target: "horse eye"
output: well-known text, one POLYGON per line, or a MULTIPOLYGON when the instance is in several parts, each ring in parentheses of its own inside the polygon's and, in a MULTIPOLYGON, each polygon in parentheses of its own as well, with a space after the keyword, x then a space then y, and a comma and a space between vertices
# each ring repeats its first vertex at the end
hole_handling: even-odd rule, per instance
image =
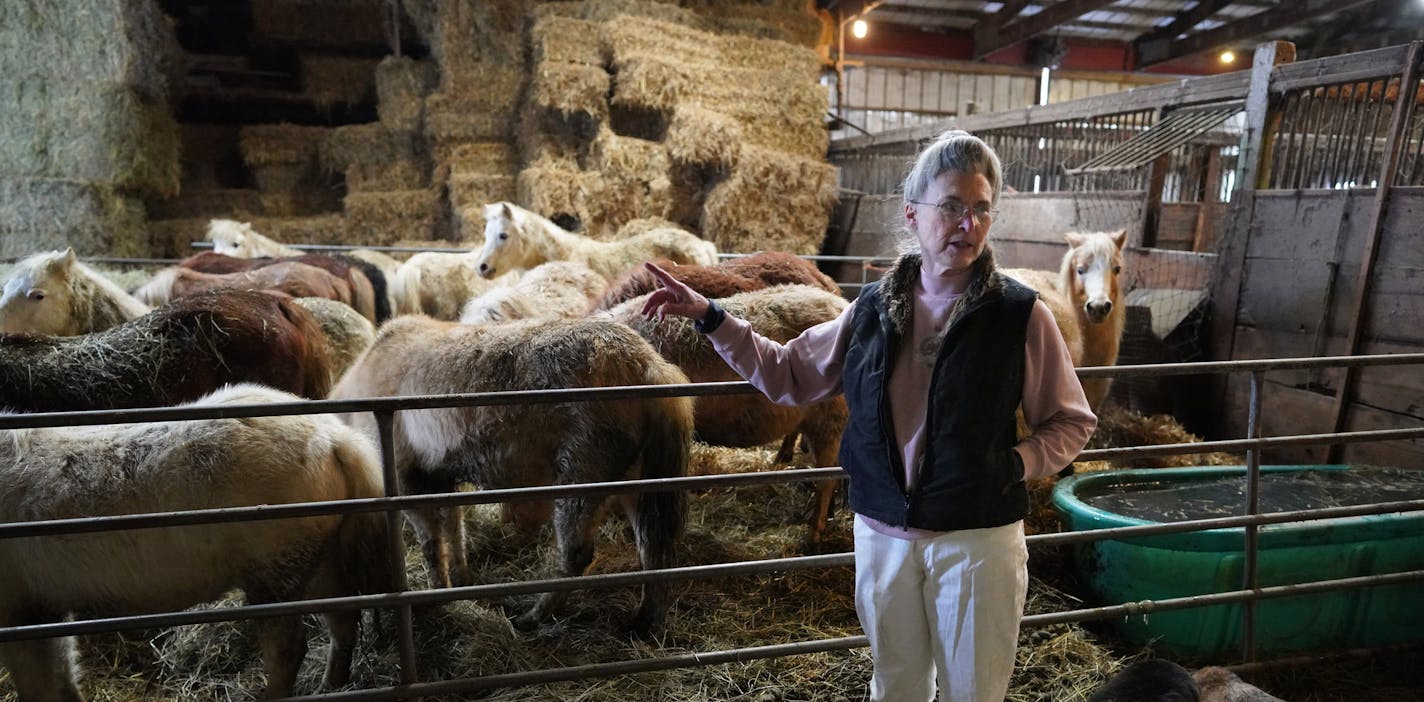
POLYGON ((34 301, 41 301, 45 299, 45 295, 44 291, 40 290, 30 290, 27 295, 28 298, 34 301))
POLYGON ((1113 273, 1116 274, 1120 273, 1121 267, 1122 266, 1116 265, 1113 268, 1113 273))
POLYGON ((1087 270, 1087 266, 1080 266, 1076 268, 1077 275, 1082 275, 1086 274, 1087 270))
POLYGON ((501 232, 499 236, 500 241, 501 240, 507 240, 508 238, 508 233, 504 232, 501 232))

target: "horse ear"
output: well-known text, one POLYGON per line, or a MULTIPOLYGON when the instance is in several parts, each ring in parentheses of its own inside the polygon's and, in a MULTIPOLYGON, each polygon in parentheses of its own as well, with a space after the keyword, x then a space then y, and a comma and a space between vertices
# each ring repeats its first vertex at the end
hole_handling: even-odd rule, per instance
POLYGON ((59 261, 60 265, 60 269, 64 270, 71 269, 77 261, 77 255, 73 247, 67 247, 66 251, 59 261))
POLYGON ((1124 246, 1127 239, 1127 231, 1125 228, 1115 232, 1111 233, 1110 236, 1117 248, 1121 250, 1124 246))
POLYGON ((1064 238, 1068 243, 1070 248, 1076 248, 1081 246, 1085 242, 1086 238, 1081 232, 1064 232, 1064 238))
POLYGON ((505 218, 513 218, 514 212, 512 205, 506 201, 501 201, 499 205, 505 218))

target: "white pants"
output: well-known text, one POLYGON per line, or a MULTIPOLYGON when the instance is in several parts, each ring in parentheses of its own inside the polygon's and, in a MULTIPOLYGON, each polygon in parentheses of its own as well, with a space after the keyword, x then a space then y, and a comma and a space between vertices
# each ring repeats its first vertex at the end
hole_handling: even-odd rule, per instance
POLYGON ((854 527, 856 576, 855 597, 857 612, 870 644, 874 666, 870 698, 874 702, 1003 702, 1014 666, 1018 632, 1027 594, 1027 552, 1022 521, 995 528, 956 531, 930 539, 908 540, 880 534, 857 518, 854 527))

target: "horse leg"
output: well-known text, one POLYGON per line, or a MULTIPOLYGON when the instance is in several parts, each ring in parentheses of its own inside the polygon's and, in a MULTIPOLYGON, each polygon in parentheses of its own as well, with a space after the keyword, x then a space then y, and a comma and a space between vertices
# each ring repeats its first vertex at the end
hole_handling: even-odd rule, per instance
MULTIPOLYGON (((350 681, 352 660, 359 633, 361 610, 350 609, 321 613, 331 640, 327 655, 323 681, 323 689, 334 689, 344 686, 350 681)), ((353 583, 344 582, 333 553, 323 560, 307 589, 307 597, 321 598, 357 594, 353 583)))
POLYGON ((76 685, 77 674, 72 636, 4 644, 0 644, 0 663, 9 670, 18 699, 27 702, 85 702, 76 685))
MULTIPOLYGON (((300 615, 263 619, 257 622, 257 640, 267 684, 260 699, 273 699, 291 696, 307 649, 307 643, 300 615)), ((283 585, 279 586, 280 593, 269 586, 249 586, 244 588, 248 604, 261 604, 300 598, 300 588, 283 585)))
POLYGON ((511 523, 522 533, 528 535, 535 533, 550 520, 554 507, 553 500, 522 500, 501 503, 501 522, 506 523, 511 523))
MULTIPOLYGON (((672 526, 682 520, 674 514, 685 507, 677 504, 685 498, 680 492, 650 492, 617 497, 632 526, 641 566, 645 570, 665 569, 675 566, 675 553, 678 528, 672 526)), ((630 632, 639 637, 645 637, 661 628, 671 599, 669 585, 664 582, 645 583, 639 606, 630 626, 630 632)))
MULTIPOLYGON (((832 400, 815 405, 807 409, 807 418, 801 426, 801 431, 810 448, 815 467, 829 467, 837 465, 840 443, 845 423, 848 419, 848 412, 842 400, 832 400)), ((807 552, 817 552, 821 549, 835 494, 843 480, 834 478, 817 482, 815 493, 815 503, 808 529, 806 548, 807 552)))
POLYGON ((795 458, 797 440, 800 436, 800 432, 792 432, 785 436, 779 449, 774 459, 774 463, 789 463, 795 458))
MULTIPOLYGON (((464 546, 465 538, 462 509, 458 506, 414 509, 405 511, 407 518, 415 530, 433 586, 446 588, 467 583, 471 580, 464 546)), ((454 481, 414 467, 403 478, 405 494, 425 494, 454 491, 454 481)))
MULTIPOLYGON (((603 497, 565 497, 555 502, 554 521, 556 545, 559 560, 555 575, 559 577, 571 577, 582 575, 594 559, 594 546, 603 497)), ((513 625, 519 630, 531 630, 552 611, 561 606, 567 596, 567 592, 547 592, 539 595, 533 606, 513 620, 513 625)))

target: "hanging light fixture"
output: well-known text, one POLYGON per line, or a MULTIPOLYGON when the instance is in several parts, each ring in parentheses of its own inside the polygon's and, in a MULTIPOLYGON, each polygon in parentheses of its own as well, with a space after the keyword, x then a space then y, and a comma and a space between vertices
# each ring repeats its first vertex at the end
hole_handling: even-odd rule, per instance
POLYGON ((1234 52, 1229 49, 1221 51, 1220 60, 1224 64, 1229 64, 1234 63, 1236 57, 1234 52))
POLYGON ((852 33, 855 38, 862 39, 866 37, 868 33, 868 23, 862 19, 856 19, 852 25, 852 33))

